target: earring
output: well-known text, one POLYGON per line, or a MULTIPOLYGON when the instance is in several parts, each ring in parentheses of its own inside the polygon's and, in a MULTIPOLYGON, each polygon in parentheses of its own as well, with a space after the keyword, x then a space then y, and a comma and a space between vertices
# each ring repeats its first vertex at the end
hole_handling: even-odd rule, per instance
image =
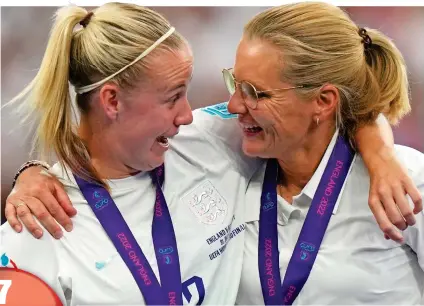
POLYGON ((318 118, 317 116, 316 121, 317 127, 319 124, 319 116, 318 118))

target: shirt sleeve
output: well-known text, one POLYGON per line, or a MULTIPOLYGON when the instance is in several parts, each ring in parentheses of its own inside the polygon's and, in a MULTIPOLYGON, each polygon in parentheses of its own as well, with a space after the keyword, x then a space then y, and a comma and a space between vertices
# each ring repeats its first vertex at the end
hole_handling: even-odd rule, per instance
MULTIPOLYGON (((57 295, 60 299, 63 305, 67 305, 64 291, 59 280, 59 263, 53 239, 46 231, 43 236, 39 239, 34 238, 29 231, 24 228, 21 233, 16 233, 7 222, 0 227, 0 255, 5 254, 8 258, 14 262, 19 269, 30 273, 36 276, 45 282, 57 295)), ((7 266, 11 267, 10 262, 7 266)))

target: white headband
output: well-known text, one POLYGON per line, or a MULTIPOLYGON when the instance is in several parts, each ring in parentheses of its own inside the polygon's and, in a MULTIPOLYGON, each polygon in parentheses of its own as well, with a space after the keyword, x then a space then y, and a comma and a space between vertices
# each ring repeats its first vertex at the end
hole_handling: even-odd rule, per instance
POLYGON ((75 88, 75 92, 79 94, 85 93, 90 91, 94 89, 103 84, 117 75, 126 69, 134 64, 147 55, 153 50, 162 42, 167 38, 175 31, 175 27, 171 27, 167 32, 148 48, 143 52, 134 60, 130 63, 111 75, 95 83, 77 88, 75 88))

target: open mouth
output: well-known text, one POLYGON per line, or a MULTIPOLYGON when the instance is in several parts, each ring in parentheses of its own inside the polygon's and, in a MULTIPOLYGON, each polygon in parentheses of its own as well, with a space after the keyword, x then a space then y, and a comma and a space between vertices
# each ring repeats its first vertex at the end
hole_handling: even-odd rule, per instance
POLYGON ((247 124, 242 124, 243 131, 245 134, 250 135, 252 136, 257 134, 263 131, 263 130, 260 126, 247 124))
POLYGON ((157 142, 162 146, 166 148, 170 146, 169 145, 168 138, 164 136, 160 136, 156 138, 157 142))

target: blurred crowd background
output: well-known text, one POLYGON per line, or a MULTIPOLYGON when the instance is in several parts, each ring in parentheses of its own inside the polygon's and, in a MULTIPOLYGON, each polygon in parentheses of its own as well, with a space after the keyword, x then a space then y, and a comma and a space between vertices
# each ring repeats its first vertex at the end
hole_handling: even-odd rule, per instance
MULTIPOLYGON (((232 67, 236 48, 242 32, 243 25, 256 14, 266 7, 151 7, 164 15, 190 42, 194 51, 195 61, 193 81, 189 93, 190 101, 193 109, 227 100, 229 96, 222 81, 221 69, 232 67)), ((345 7, 353 20, 360 26, 376 28, 392 38, 405 57, 408 66, 411 89, 412 113, 394 128, 396 142, 409 146, 424 152, 424 51, 424 7, 345 7)), ((2 106, 16 95, 35 75, 42 58, 47 41, 54 13, 57 8, 53 7, 1 7, 1 100, 2 106)), ((3 108, 1 116, 1 202, 3 207, 6 198, 10 191, 14 174, 20 165, 34 156, 29 155, 33 129, 29 126, 22 126, 12 108, 3 108)))

